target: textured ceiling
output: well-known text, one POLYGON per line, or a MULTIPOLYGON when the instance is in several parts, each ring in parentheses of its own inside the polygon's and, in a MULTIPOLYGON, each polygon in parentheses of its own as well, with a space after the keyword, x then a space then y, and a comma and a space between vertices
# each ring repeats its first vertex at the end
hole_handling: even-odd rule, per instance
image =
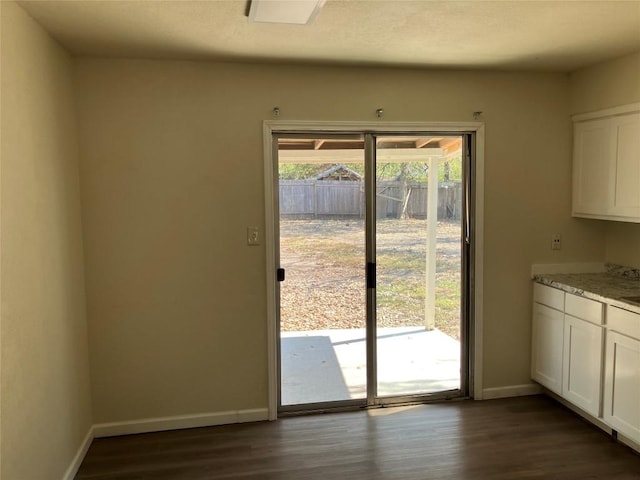
POLYGON ((80 55, 138 58, 210 59, 218 60, 361 65, 518 70, 569 71, 640 50, 640 0, 616 1, 520 1, 328 0, 314 24, 309 26, 263 24, 249 23, 246 16, 248 2, 240 0, 188 1, 137 0, 133 1, 107 0, 19 1, 20 5, 71 52, 80 55))

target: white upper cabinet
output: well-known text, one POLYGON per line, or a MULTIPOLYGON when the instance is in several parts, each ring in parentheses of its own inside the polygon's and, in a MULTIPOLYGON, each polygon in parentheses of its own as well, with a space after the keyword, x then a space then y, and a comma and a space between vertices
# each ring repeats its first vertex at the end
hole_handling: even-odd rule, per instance
POLYGON ((636 222, 640 222, 640 103, 604 111, 574 116, 573 191, 573 216, 636 222))
POLYGON ((640 218, 640 113, 611 118, 611 134, 613 138, 611 145, 613 149, 610 176, 610 196, 611 214, 636 218, 640 218))
POLYGON ((610 167, 608 159, 610 154, 609 137, 609 120, 594 120, 586 122, 576 123, 574 127, 574 157, 573 214, 607 215, 609 195, 609 183, 610 167))

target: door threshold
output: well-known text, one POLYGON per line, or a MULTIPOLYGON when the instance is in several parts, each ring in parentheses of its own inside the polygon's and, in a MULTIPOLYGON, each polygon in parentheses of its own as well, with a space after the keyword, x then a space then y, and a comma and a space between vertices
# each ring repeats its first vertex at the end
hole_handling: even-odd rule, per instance
POLYGON ((467 395, 442 395, 443 392, 438 392, 437 396, 423 396, 419 398, 409 399, 402 399, 394 402, 390 397, 384 402, 368 405, 357 403, 346 405, 345 404, 333 406, 328 405, 322 406, 314 406, 307 408, 297 406, 285 407, 285 410, 278 411, 278 418, 294 417, 298 416, 317 415, 335 413, 350 412, 362 410, 373 410, 389 408, 424 405, 471 400, 473 399, 467 395))

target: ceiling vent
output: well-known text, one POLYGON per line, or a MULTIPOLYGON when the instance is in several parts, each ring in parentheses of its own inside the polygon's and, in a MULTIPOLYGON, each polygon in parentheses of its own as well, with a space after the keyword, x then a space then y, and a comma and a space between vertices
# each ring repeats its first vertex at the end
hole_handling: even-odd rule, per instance
POLYGON ((259 23, 291 24, 304 25, 310 25, 315 20, 326 0, 252 0, 249 12, 249 21, 259 23))

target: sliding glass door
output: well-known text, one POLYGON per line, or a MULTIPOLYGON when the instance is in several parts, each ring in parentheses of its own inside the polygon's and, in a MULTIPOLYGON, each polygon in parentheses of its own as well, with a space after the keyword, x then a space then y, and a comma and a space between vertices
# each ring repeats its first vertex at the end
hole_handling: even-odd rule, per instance
POLYGON ((461 390, 460 343, 462 277, 462 137, 396 135, 376 137, 376 207, 375 211, 376 315, 376 397, 401 397, 461 390))
POLYGON ((429 133, 377 134, 362 132, 337 133, 300 132, 275 134, 273 141, 277 175, 274 181, 277 211, 276 236, 279 384, 279 411, 322 409, 352 405, 370 405, 466 395, 468 363, 467 317, 465 304, 468 288, 467 265, 469 237, 464 220, 468 211, 468 160, 464 160, 470 135, 453 135, 429 133))
POLYGON ((320 405, 366 399, 366 285, 362 271, 365 255, 364 153, 362 135, 294 136, 278 138, 279 254, 281 273, 285 278, 280 283, 280 402, 282 406, 320 405))

